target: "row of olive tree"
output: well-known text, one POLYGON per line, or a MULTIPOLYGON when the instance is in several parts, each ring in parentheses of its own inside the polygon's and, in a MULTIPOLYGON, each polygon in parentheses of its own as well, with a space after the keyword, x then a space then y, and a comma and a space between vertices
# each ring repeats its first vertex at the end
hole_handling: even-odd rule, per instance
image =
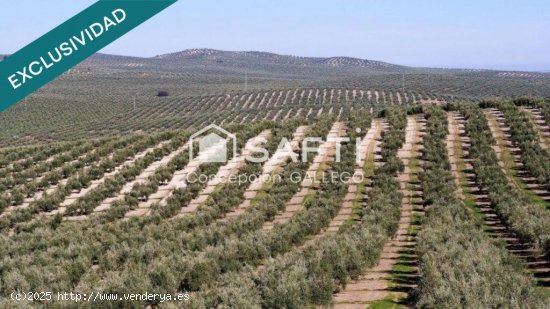
MULTIPOLYGON (((40 147, 22 148, 15 148, 0 155, 0 176, 2 179, 11 175, 25 172, 29 173, 28 169, 35 169, 41 163, 48 163, 52 161, 58 160, 68 153, 71 153, 73 149, 78 148, 90 143, 92 141, 87 141, 81 140, 81 141, 61 143, 49 145, 44 145, 40 147)), ((0 188, 5 190, 4 186, 0 188)), ((37 173, 41 172, 39 169, 37 173)))
POLYGON ((75 166, 81 166, 92 159, 91 154, 98 148, 102 147, 112 141, 108 139, 94 141, 80 142, 72 144, 66 144, 55 151, 49 150, 39 151, 36 155, 22 161, 14 162, 12 167, 3 169, 2 176, 0 176, 0 204, 13 206, 20 205, 25 197, 32 197, 38 190, 42 190, 49 185, 57 183, 64 176, 75 170, 75 166))
POLYGON ((161 147, 155 149, 136 161, 132 164, 124 166, 120 171, 111 177, 107 178, 104 182, 97 187, 78 199, 68 207, 64 215, 70 216, 77 215, 89 215, 104 200, 109 197, 115 197, 126 183, 132 181, 145 169, 152 163, 161 159, 187 142, 191 132, 184 132, 183 134, 172 137, 169 143, 165 144, 161 147))
POLYGON ((517 235, 522 241, 530 243, 537 249, 548 251, 550 247, 550 214, 540 206, 532 204, 529 197, 509 184, 507 179, 499 165, 497 157, 492 147, 495 142, 489 129, 487 120, 479 106, 468 104, 463 104, 456 106, 467 119, 465 127, 471 142, 470 154, 478 182, 481 187, 487 190, 489 198, 497 213, 507 227, 517 235))
POLYGON ((424 138, 424 171, 420 176, 426 212, 422 220, 422 228, 417 237, 417 252, 419 260, 420 281, 416 292, 417 296, 416 306, 420 308, 486 308, 491 307, 514 308, 542 308, 546 304, 536 290, 534 278, 525 272, 520 262, 502 247, 496 244, 483 230, 482 223, 470 209, 455 194, 456 187, 450 169, 446 147, 446 137, 448 133, 448 125, 445 112, 439 108, 424 108, 427 121, 427 133, 424 138))
POLYGON ((521 149, 522 153, 521 157, 525 170, 535 177, 539 184, 550 190, 550 156, 549 152, 541 147, 539 143, 539 137, 535 128, 528 115, 513 104, 508 102, 494 101, 485 101, 481 103, 481 107, 491 107, 500 109, 505 117, 506 123, 510 128, 510 133, 513 143, 521 149))
POLYGON ((57 209, 67 196, 74 192, 90 186, 93 180, 99 179, 106 173, 110 172, 117 166, 122 164, 128 159, 134 157, 134 155, 164 140, 171 138, 175 134, 172 132, 167 132, 135 139, 135 141, 129 140, 125 140, 121 148, 117 150, 110 156, 106 158, 104 157, 98 162, 87 167, 83 167, 71 176, 64 185, 59 184, 52 194, 47 194, 45 192, 41 198, 33 202, 27 207, 23 209, 16 209, 0 219, 0 230, 4 230, 15 226, 15 224, 31 220, 37 214, 41 212, 48 212, 57 209))
MULTIPOLYGON (((385 134, 382 148, 388 163, 375 171, 373 189, 368 193, 369 207, 357 209, 361 216, 361 221, 351 221, 336 234, 328 234, 302 249, 295 248, 288 253, 263 262, 265 266, 262 271, 257 272, 254 267, 227 273, 206 289, 199 293, 191 305, 192 308, 211 307, 230 307, 301 308, 313 305, 330 304, 333 292, 353 278, 357 278, 366 267, 373 266, 378 259, 384 243, 397 229, 400 213, 401 196, 399 192, 399 184, 395 179, 396 174, 404 168, 402 162, 390 158, 396 155, 400 145, 395 140, 404 140, 405 113, 390 110, 388 117, 392 128, 385 134), (245 297, 234 297, 242 294, 245 297)), ((321 188, 318 199, 319 203, 316 207, 310 207, 305 217, 296 216, 296 220, 283 226, 279 233, 292 235, 301 228, 298 224, 314 224, 315 220, 323 219, 325 226, 341 205, 341 194, 346 192, 348 187, 344 184, 336 191, 321 188), (324 198, 325 192, 329 192, 331 197, 324 198)), ((350 145, 345 145, 342 150, 342 163, 334 168, 341 171, 352 171, 354 161, 350 145)), ((347 127, 353 127, 355 123, 349 122, 347 127)), ((307 226, 300 229, 310 232, 307 226)))
MULTIPOLYGON (((111 286, 119 282, 112 276, 128 276, 136 273, 125 271, 126 267, 131 268, 138 262, 162 268, 166 259, 175 259, 181 264, 182 253, 194 244, 203 247, 201 235, 216 235, 218 241, 239 227, 242 234, 250 227, 242 224, 227 224, 224 230, 208 223, 221 216, 221 212, 216 214, 212 212, 212 206, 216 206, 217 201, 224 204, 231 202, 236 206, 242 201, 242 191, 236 191, 233 185, 229 184, 216 191, 216 201, 209 203, 192 216, 164 221, 160 212, 150 217, 127 221, 114 221, 110 220, 83 222, 78 225, 64 224, 54 231, 48 229, 46 225, 42 225, 31 234, 24 234, 9 247, 15 254, 5 255, 6 274, 4 286, 20 288, 27 286, 49 288, 62 291, 76 287, 79 281, 78 289, 83 290, 101 283, 111 286), (27 271, 22 271, 17 268, 17 256, 32 260, 27 271), (71 251, 67 251, 65 245, 58 246, 60 239, 64 243, 70 243, 71 251), (90 272, 94 263, 98 267, 96 276, 91 274, 96 271, 90 272), (45 238, 48 250, 41 250, 45 238), (15 281, 11 280, 16 273, 19 279, 15 281), (78 261, 73 260, 74 253, 78 255, 78 261), (143 254, 143 258, 136 259, 129 256, 137 257, 143 254), (39 236, 48 233, 49 238, 39 236), (84 241, 84 239, 94 239, 94 241, 84 241), (54 284, 50 278, 56 278, 54 284), (37 276, 36 269, 41 269, 37 276), (33 251, 26 250, 33 247, 33 251), (162 261, 156 259, 164 257, 162 261)), ((292 121, 273 126, 273 137, 268 143, 267 148, 271 149, 276 148, 282 137, 291 138, 293 130, 303 121, 292 121)), ((136 284, 145 280, 149 283, 141 291, 161 290, 169 285, 171 290, 178 289, 178 284, 172 285, 165 281, 159 282, 159 278, 152 280, 152 276, 144 276, 138 281, 128 278, 136 284)), ((152 270, 153 268, 144 265, 134 269, 152 270)), ((245 167, 240 172, 251 172, 250 167, 245 167)), ((120 288, 130 288, 135 284, 126 284, 120 288)), ((264 129, 259 125, 256 129, 260 131, 264 129)), ((166 272, 172 272, 167 270, 172 266, 166 266, 166 272)), ((259 170, 254 166, 254 173, 259 170)), ((185 205, 180 204, 178 209, 185 205)))

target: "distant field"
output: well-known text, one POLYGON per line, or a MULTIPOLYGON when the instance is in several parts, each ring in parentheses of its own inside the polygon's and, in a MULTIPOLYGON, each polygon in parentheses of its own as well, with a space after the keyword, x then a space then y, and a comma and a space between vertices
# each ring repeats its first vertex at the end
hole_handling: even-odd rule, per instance
POLYGON ((435 102, 476 101, 493 96, 508 97, 531 96, 550 98, 550 74, 471 70, 411 68, 382 62, 339 57, 331 58, 304 58, 254 52, 227 52, 211 50, 190 50, 182 52, 149 58, 138 58, 102 55, 96 55, 58 79, 0 115, 0 145, 27 144, 48 141, 72 140, 88 136, 99 137, 137 131, 151 131, 165 129, 180 129, 209 122, 224 123, 255 119, 281 119, 296 113, 301 109, 312 116, 321 111, 339 113, 342 107, 344 113, 353 106, 363 106, 368 109, 393 104, 411 104, 428 101, 435 102), (379 100, 354 97, 348 94, 354 91, 379 93, 379 100), (332 101, 319 97, 318 91, 337 91, 332 101), (272 105, 262 101, 265 93, 275 94, 272 105), (298 98, 287 98, 286 93, 300 92, 298 98), (168 91, 169 97, 157 97, 158 91, 168 91), (246 104, 240 100, 251 97, 251 101, 246 104), (286 97, 279 98, 281 90, 286 97), (301 96, 303 90, 307 92, 306 97, 301 96), (313 98, 308 95, 313 89, 313 98))

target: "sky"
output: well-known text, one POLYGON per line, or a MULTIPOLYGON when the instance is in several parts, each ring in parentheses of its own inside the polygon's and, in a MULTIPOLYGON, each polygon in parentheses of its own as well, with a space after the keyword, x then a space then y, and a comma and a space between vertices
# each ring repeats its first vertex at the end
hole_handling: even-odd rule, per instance
MULTIPOLYGON (((210 48, 235 51, 264 51, 290 55, 327 57, 336 56, 348 56, 412 66, 433 67, 478 68, 514 70, 550 71, 550 0, 472 0, 452 1, 430 0, 196 0, 180 0, 175 4, 105 48, 102 52, 111 54, 148 57, 193 48, 210 48)), ((14 1, 2 0, 0 4, 0 54, 10 54, 15 52, 95 2, 94 0, 22 0, 14 1)))

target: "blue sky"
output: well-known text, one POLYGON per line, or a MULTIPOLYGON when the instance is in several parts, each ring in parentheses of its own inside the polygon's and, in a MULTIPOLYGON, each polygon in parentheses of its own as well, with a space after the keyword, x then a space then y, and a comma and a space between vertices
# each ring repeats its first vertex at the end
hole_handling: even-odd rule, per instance
MULTIPOLYGON (((350 56, 414 66, 482 68, 550 71, 550 0, 487 0, 479 1, 390 0, 180 0, 177 3, 106 48, 102 52, 122 55, 151 56, 192 48, 211 48, 227 50, 256 50, 303 56, 350 56)), ((0 53, 13 53, 91 4, 95 0, 29 0, 9 1, 5 0, 0 3, 0 53)))

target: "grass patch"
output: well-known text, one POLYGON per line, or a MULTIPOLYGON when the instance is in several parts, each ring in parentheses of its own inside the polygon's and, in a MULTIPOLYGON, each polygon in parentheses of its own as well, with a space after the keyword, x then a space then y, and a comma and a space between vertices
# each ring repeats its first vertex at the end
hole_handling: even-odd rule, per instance
POLYGON ((395 300, 391 299, 387 298, 389 299, 386 299, 374 302, 368 305, 368 309, 402 309, 407 307, 397 303, 395 300))
POLYGON ((251 201, 251 205, 255 205, 259 202, 258 201, 263 199, 269 193, 267 193, 274 185, 275 184, 273 180, 277 178, 277 175, 283 170, 281 169, 277 169, 270 175, 272 176, 268 178, 268 181, 264 182, 260 190, 257 191, 256 195, 251 201))

